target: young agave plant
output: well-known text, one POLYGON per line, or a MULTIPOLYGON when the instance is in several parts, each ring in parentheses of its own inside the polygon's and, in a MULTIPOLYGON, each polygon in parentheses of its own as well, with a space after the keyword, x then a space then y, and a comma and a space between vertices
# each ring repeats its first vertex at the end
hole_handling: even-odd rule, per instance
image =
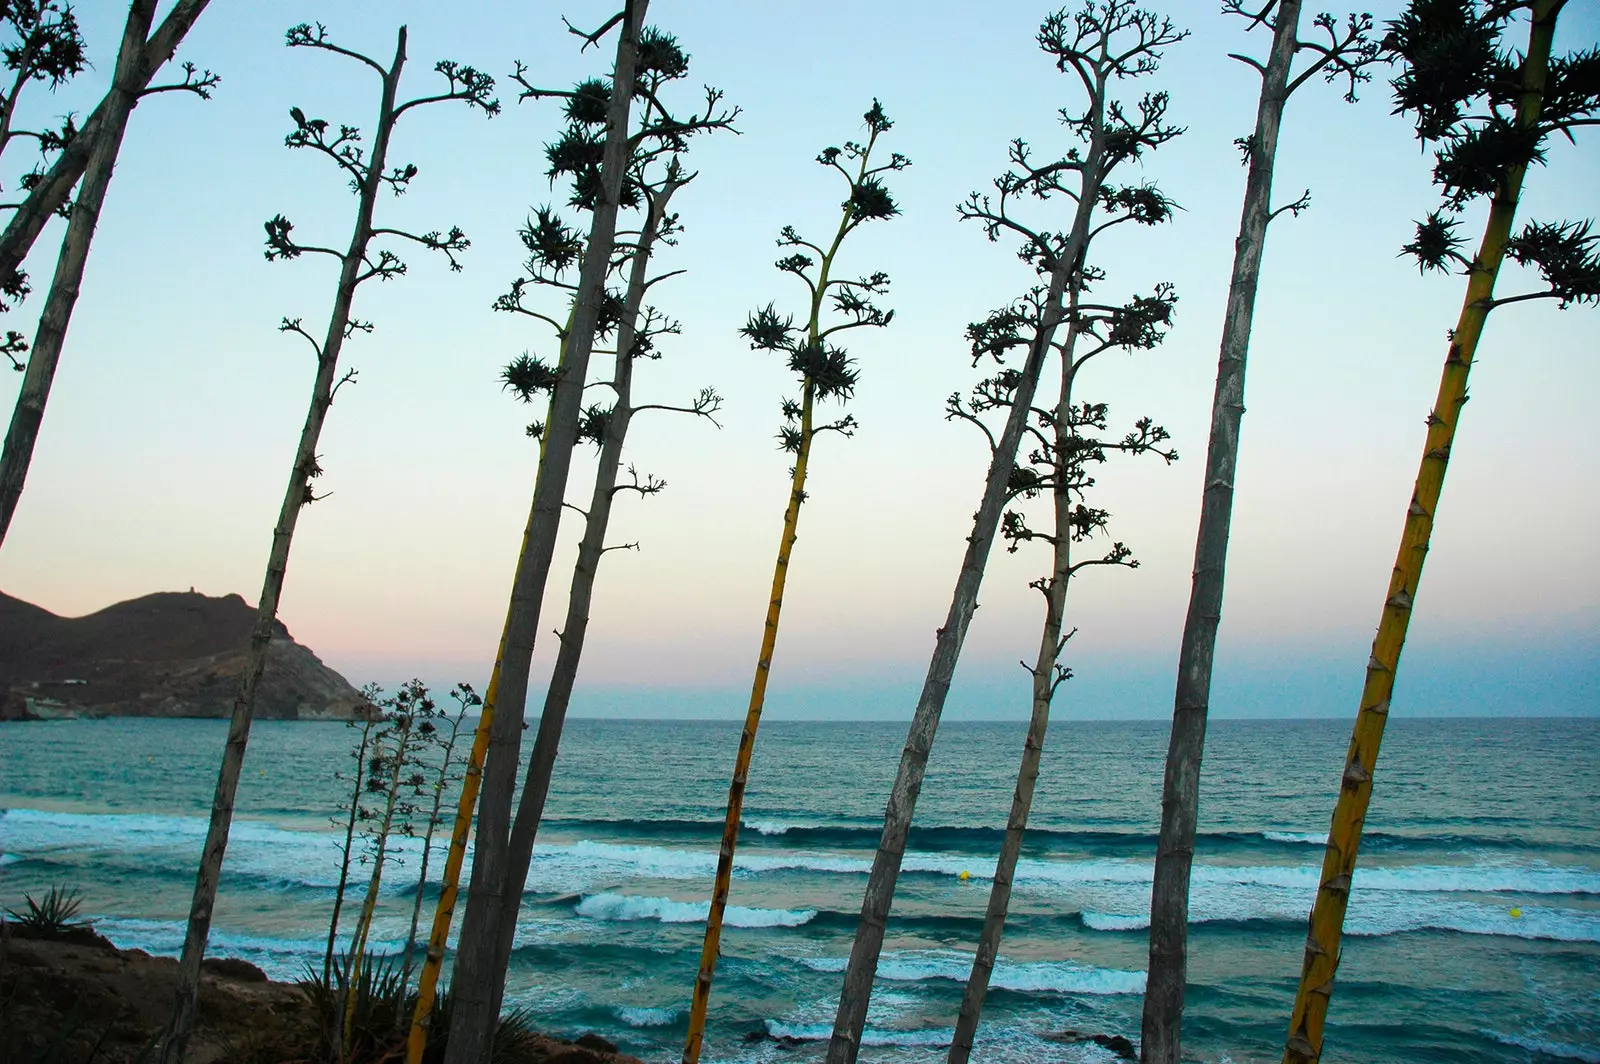
POLYGON ((287 30, 286 43, 290 48, 307 48, 353 59, 380 76, 380 107, 370 150, 362 150, 358 128, 309 117, 298 106, 290 109, 294 127, 285 140, 286 146, 319 154, 335 166, 357 194, 356 216, 347 250, 298 242, 290 221, 279 214, 265 224, 268 260, 293 259, 307 254, 337 260, 339 273, 327 326, 320 340, 296 319, 285 319, 280 329, 305 338, 316 358, 315 382, 273 536, 245 666, 234 705, 194 891, 181 961, 174 1016, 163 1046, 163 1064, 179 1064, 194 1015, 200 972, 232 817, 234 799, 248 741, 257 692, 273 631, 293 537, 302 508, 318 499, 311 485, 322 472, 317 447, 324 422, 339 389, 354 378, 354 371, 338 372, 343 343, 356 333, 371 332, 373 325, 352 315, 358 287, 374 279, 389 280, 404 274, 408 266, 386 243, 407 241, 446 256, 454 270, 469 241, 459 229, 416 233, 378 225, 374 218, 379 192, 403 193, 418 173, 416 165, 392 166, 387 162, 391 136, 398 120, 411 110, 441 102, 458 102, 492 115, 499 113, 493 79, 472 67, 444 59, 434 66, 446 82, 439 92, 400 102, 399 89, 406 56, 406 28, 399 29, 394 57, 387 65, 331 41, 324 27, 301 24, 287 30))
MULTIPOLYGON (((1049 573, 1029 584, 1045 598, 1045 614, 1034 664, 1025 666, 1031 677, 1031 714, 1007 825, 993 880, 985 920, 948 1055, 949 1064, 965 1064, 969 1060, 984 1000, 1003 933, 1015 873, 1040 766, 1051 709, 1058 688, 1072 673, 1059 659, 1077 628, 1065 628, 1068 587, 1078 573, 1093 567, 1138 567, 1131 551, 1121 540, 1083 558, 1076 551, 1108 536, 1109 512, 1089 505, 1085 498, 1096 482, 1096 470, 1113 454, 1157 454, 1169 463, 1177 459, 1165 428, 1143 417, 1123 437, 1105 436, 1109 426, 1107 404, 1076 400, 1074 393, 1080 372, 1090 360, 1114 348, 1132 351, 1152 349, 1164 340, 1176 300, 1171 285, 1159 284, 1151 296, 1136 297, 1120 307, 1082 302, 1083 282, 1104 280, 1099 272, 1087 266, 1071 292, 1066 336, 1051 345, 1060 360, 1061 380, 1054 407, 1034 410, 1028 432, 1034 446, 1026 462, 1015 469, 1009 492, 1012 499, 1032 499, 1047 493, 1052 503, 1048 526, 1035 529, 1020 507, 1006 511, 1001 532, 1013 553, 1023 544, 1040 542, 1051 547, 1052 563, 1049 573)), ((969 404, 953 395, 948 406, 951 416, 977 424, 991 441, 993 437, 980 415, 987 409, 1004 408, 1012 377, 1003 374, 980 385, 969 404)), ((1170 218, 1174 207, 1153 189, 1144 187, 1150 221, 1170 218)), ((1035 296, 1016 305, 1029 331, 1036 331, 1041 308, 1035 296)))
POLYGON ((383 719, 372 740, 367 760, 365 794, 378 804, 368 807, 356 802, 357 818, 367 823, 362 861, 371 866, 367 887, 352 936, 343 983, 347 989, 342 1029, 341 1060, 349 1060, 355 1036, 356 993, 349 991, 361 981, 386 862, 391 859, 390 844, 394 836, 411 834, 411 817, 419 810, 414 798, 426 782, 417 748, 437 731, 432 721, 438 710, 422 681, 413 679, 379 703, 383 719))
POLYGON ((1393 84, 1397 109, 1415 118, 1418 139, 1435 147, 1434 181, 1441 189, 1445 205, 1422 221, 1406 250, 1425 271, 1461 268, 1468 278, 1465 299, 1450 340, 1395 563, 1375 638, 1332 821, 1283 1059, 1286 1064, 1310 1064, 1321 1057, 1324 1027, 1341 953, 1342 928, 1394 684, 1476 351, 1487 316, 1499 306, 1535 299, 1554 299, 1560 307, 1600 302, 1600 240, 1588 222, 1528 222, 1513 236, 1514 219, 1528 167, 1543 160, 1547 138, 1593 124, 1600 109, 1600 51, 1552 57, 1552 43, 1563 0, 1487 3, 1476 0, 1414 0, 1390 26, 1382 45, 1404 65, 1393 84), (1482 197, 1490 202, 1480 246, 1471 258, 1461 251, 1453 212, 1482 197), (1545 288, 1502 298, 1494 294, 1500 269, 1507 256, 1541 274, 1545 288), (1502 39, 1507 29, 1526 18, 1528 30, 1526 49, 1519 56, 1502 39))
MULTIPOLYGON (((115 67, 112 94, 119 104, 106 110, 94 134, 74 130, 70 116, 60 130, 26 131, 12 127, 15 109, 23 84, 36 78, 58 86, 86 63, 70 6, 26 3, 0 5, 0 15, 14 26, 21 40, 4 51, 7 66, 15 71, 12 91, 0 94, 0 153, 16 136, 36 139, 42 151, 63 154, 81 139, 93 146, 85 158, 77 197, 68 212, 68 224, 30 354, 25 363, 18 357, 28 349, 20 334, 9 330, 0 347, 23 377, 0 456, 0 542, 4 541, 23 490, 71 318, 81 287, 90 247, 133 106, 140 98, 167 91, 188 91, 207 100, 220 78, 186 63, 183 80, 169 85, 150 86, 153 69, 145 69, 146 37, 155 7, 154 0, 137 0, 131 8, 115 67)), ((0 310, 6 309, 3 296, 18 300, 29 291, 26 277, 14 268, 0 271, 0 310)), ((46 178, 37 169, 22 180, 23 187, 37 191, 46 178)), ((8 205, 22 214, 30 208, 26 201, 8 205)))
MULTIPOLYGON (((334 773, 335 778, 350 785, 350 799, 342 821, 337 818, 332 819, 333 826, 343 828, 344 834, 340 849, 340 868, 331 915, 322 973, 322 985, 331 986, 338 931, 349 881, 350 868, 356 857, 355 846, 357 826, 361 819, 361 798, 366 785, 367 754, 372 745, 374 733, 381 723, 378 713, 369 713, 359 720, 350 721, 348 726, 359 731, 359 737, 350 753, 354 766, 350 774, 334 773)), ((369 705, 376 707, 383 696, 377 684, 367 684, 361 692, 369 705)))
MULTIPOLYGON (((406 944, 404 949, 400 979, 402 985, 408 985, 415 958, 422 906, 429 877, 434 834, 444 821, 442 810, 445 795, 453 783, 459 782, 459 775, 455 770, 456 750, 467 711, 482 705, 482 700, 468 683, 458 683, 449 694, 457 709, 451 714, 433 708, 419 727, 419 732, 437 752, 437 765, 430 765, 432 776, 418 796, 419 801, 428 803, 423 825, 420 864, 406 944)), ((396 1021, 402 1030, 411 1018, 402 1010, 396 1010, 396 1021)))
POLYGON ((1147 94, 1131 105, 1117 98, 1112 86, 1155 72, 1164 49, 1187 36, 1165 19, 1137 7, 1132 0, 1093 0, 1075 14, 1057 13, 1043 22, 1037 40, 1062 73, 1071 72, 1084 92, 1082 107, 1063 110, 1065 123, 1080 142, 1054 161, 1038 162, 1027 143, 1019 139, 1010 146, 1011 169, 996 179, 994 195, 975 193, 959 208, 962 218, 978 221, 992 241, 1004 234, 1020 238, 1019 257, 1034 270, 1041 283, 1028 313, 1007 306, 967 329, 974 354, 993 353, 998 359, 1019 348, 1027 352, 1021 368, 1007 371, 995 401, 1006 413, 1000 434, 991 438, 991 460, 945 621, 936 634, 935 645, 886 807, 884 827, 868 880, 827 1055, 828 1064, 853 1064, 858 1054, 872 988, 916 801, 965 635, 975 610, 989 551, 999 532, 1040 375, 1058 330, 1067 320, 1071 294, 1081 283, 1084 254, 1094 234, 1113 224, 1159 220, 1147 216, 1155 202, 1138 186, 1121 187, 1111 183, 1115 172, 1182 132, 1166 122, 1167 95, 1147 94), (1060 231, 1029 225, 1017 215, 1020 206, 1030 201, 1072 202, 1071 222, 1060 231))
POLYGON ((815 439, 828 431, 850 436, 856 425, 853 415, 819 421, 817 405, 833 400, 842 404, 852 397, 858 374, 853 359, 831 338, 853 328, 888 326, 894 312, 880 308, 873 300, 887 291, 890 279, 882 271, 854 278, 837 275, 837 259, 845 240, 865 223, 890 219, 900 212, 884 181, 885 174, 905 169, 911 162, 898 152, 874 159, 880 137, 893 126, 876 99, 863 117, 868 133, 864 144, 852 141, 823 150, 816 161, 842 175, 849 189, 832 239, 820 244, 803 238, 792 225, 781 230, 778 246, 790 251, 774 265, 804 282, 810 295, 801 323, 770 305, 751 314, 741 332, 753 349, 781 354, 800 381, 799 397, 783 399, 778 439, 782 449, 794 456, 791 482, 747 715, 735 761, 699 971, 695 981, 683 1064, 696 1064, 701 1052, 712 981, 717 962, 746 785, 777 638, 783 596, 815 439))

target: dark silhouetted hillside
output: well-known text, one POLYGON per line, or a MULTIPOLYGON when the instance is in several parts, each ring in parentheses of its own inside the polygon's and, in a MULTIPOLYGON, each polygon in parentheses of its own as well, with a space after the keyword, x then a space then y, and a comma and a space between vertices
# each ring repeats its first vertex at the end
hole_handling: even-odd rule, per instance
MULTIPOLYGON (((231 712, 255 611, 240 595, 214 597, 193 593, 158 593, 119 603, 83 617, 66 618, 0 592, 0 720, 76 716, 227 717, 231 712)), ((347 681, 292 638, 280 622, 275 629, 255 712, 259 719, 346 719, 366 713, 368 703, 347 681)))

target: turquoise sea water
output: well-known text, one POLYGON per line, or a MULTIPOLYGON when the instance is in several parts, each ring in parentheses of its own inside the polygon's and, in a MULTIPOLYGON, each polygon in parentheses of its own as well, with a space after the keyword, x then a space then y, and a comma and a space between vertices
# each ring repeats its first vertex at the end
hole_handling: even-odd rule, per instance
MULTIPOLYGON (((1600 1062, 1600 720, 1396 720, 1388 727, 1323 1058, 1331 1062, 1600 1062)), ((596 1030, 650 1061, 678 1059, 738 727, 734 722, 573 721, 568 731, 520 925, 507 1003, 529 1006, 554 1033, 596 1030)), ((976 1059, 992 1063, 1114 1060, 1105 1050, 1048 1039, 1064 1028, 1137 1037, 1165 723, 1055 723, 976 1059)), ((770 722, 761 728, 706 1050, 708 1061, 804 1061, 821 1055, 904 725, 770 722)), ((101 931, 120 945, 177 952, 225 727, 221 721, 119 721, 0 725, 0 902, 58 882, 79 885, 101 931)), ((1218 722, 1210 728, 1194 886, 1186 1044, 1197 1061, 1278 1061, 1348 726, 1339 721, 1218 722)), ((1025 725, 950 723, 941 730, 910 843, 873 1001, 863 1061, 942 1061, 981 920, 1025 725)), ((351 734, 340 725, 259 722, 251 745, 210 948, 290 978, 321 952, 338 867, 332 826, 351 734)), ((418 847, 387 875, 381 938, 402 939, 414 895, 418 847)))

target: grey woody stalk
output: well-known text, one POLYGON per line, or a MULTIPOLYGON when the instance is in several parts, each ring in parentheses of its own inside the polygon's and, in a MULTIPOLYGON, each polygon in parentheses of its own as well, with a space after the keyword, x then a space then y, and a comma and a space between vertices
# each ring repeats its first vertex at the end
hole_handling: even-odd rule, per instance
POLYGON ((1141 1064, 1177 1064, 1181 1049, 1181 1026, 1186 980, 1189 886, 1197 830, 1200 774, 1216 642, 1223 600, 1225 570, 1242 418, 1246 361, 1268 223, 1286 209, 1297 214, 1309 203, 1306 196, 1274 211, 1271 205, 1273 172, 1283 111, 1290 94, 1317 72, 1349 77, 1349 100, 1374 54, 1365 37, 1371 18, 1353 17, 1343 38, 1335 34, 1330 16, 1319 16, 1316 24, 1330 35, 1328 45, 1313 48, 1319 57, 1291 80, 1293 59, 1306 45, 1297 38, 1302 0, 1278 0, 1252 16, 1233 2, 1224 9, 1271 25, 1273 39, 1266 66, 1239 56, 1263 77, 1255 130, 1245 145, 1249 169, 1221 340, 1190 596, 1179 653, 1173 721, 1163 779, 1162 813, 1152 887, 1148 977, 1142 1019, 1141 1064))
MULTIPOLYGON (((25 284, 19 269, 45 225, 66 203, 74 187, 89 165, 90 156, 105 131, 127 121, 127 110, 137 101, 126 98, 126 86, 114 78, 112 87, 86 119, 81 129, 61 150, 0 232, 0 291, 15 292, 25 284)), ((145 92, 156 72, 169 60, 192 25, 206 7, 208 0, 179 0, 151 37, 143 43, 142 55, 131 75, 131 83, 137 93, 145 92)), ((154 0, 135 0, 130 9, 129 26, 140 21, 147 31, 156 5, 154 0)))
MULTIPOLYGON (((1081 303, 1086 284, 1104 280, 1103 271, 1086 267, 1072 288, 1067 338, 1056 346, 1061 358, 1061 384, 1054 410, 1036 410, 1038 425, 1030 429, 1037 446, 1014 481, 1013 497, 1030 498, 1048 491, 1053 505, 1049 531, 1035 531, 1020 510, 1008 511, 1001 530, 1012 550, 1037 539, 1051 546, 1051 572, 1029 584, 1045 598, 1046 611, 1034 664, 1026 667, 1031 676, 1031 713, 1011 808, 993 879, 985 919, 948 1055, 949 1064, 967 1064, 1004 930, 1016 870, 1039 771, 1052 705, 1058 689, 1073 674, 1059 659, 1077 629, 1064 626, 1069 587, 1078 574, 1091 567, 1137 568, 1139 564, 1124 543, 1115 540, 1103 554, 1074 559, 1074 546, 1108 533, 1109 512, 1086 504, 1085 497, 1097 480, 1092 470, 1114 454, 1139 455, 1152 452, 1173 463, 1177 452, 1161 446, 1169 437, 1165 428, 1144 417, 1120 441, 1102 436, 1109 424, 1107 404, 1073 401, 1079 374, 1088 361, 1117 346, 1129 351, 1151 349, 1164 341, 1176 301, 1171 283, 1159 283, 1152 296, 1136 296, 1120 308, 1081 303), (1077 355, 1081 341, 1089 350, 1077 355)), ((1117 191, 1101 199, 1108 206, 1133 192, 1123 219, 1153 226, 1170 220, 1177 208, 1151 185, 1117 191)))
POLYGON ((1108 0, 1087 6, 1076 20, 1063 12, 1047 20, 1040 33, 1041 46, 1057 55, 1058 66, 1079 76, 1088 98, 1082 118, 1072 120, 1086 148, 1046 168, 1031 168, 1024 144, 1014 143, 1011 160, 1024 172, 995 182, 1002 195, 996 212, 975 194, 963 209, 963 216, 982 221, 992 239, 1002 232, 1021 234, 1048 280, 1024 365, 1016 378, 1005 428, 991 447, 991 460, 945 622, 937 631, 935 646, 886 807, 884 827, 869 876, 826 1059, 829 1064, 853 1064, 859 1052, 871 992, 916 801, 964 639, 975 609, 987 559, 1008 497, 1008 487, 1045 358, 1065 314, 1067 289, 1091 237, 1090 225, 1099 192, 1115 165, 1131 157, 1123 143, 1141 147, 1139 139, 1123 140, 1108 154, 1107 123, 1122 126, 1109 112, 1109 81, 1142 71, 1163 47, 1183 38, 1168 24, 1136 8, 1131 0, 1108 0), (1078 174, 1077 204, 1071 228, 1065 236, 1031 233, 1004 215, 1008 197, 1014 193, 1069 192, 1059 182, 1061 174, 1078 174), (1112 35, 1131 31, 1136 41, 1129 50, 1108 47, 1112 35), (1108 46, 1085 50, 1091 38, 1108 46))
MULTIPOLYGON (((331 985, 334 959, 340 920, 349 883, 349 877, 357 824, 360 818, 361 807, 360 803, 366 781, 367 754, 378 719, 369 714, 361 723, 361 736, 351 755, 355 764, 348 810, 343 827, 344 837, 341 846, 340 873, 336 884, 322 971, 323 983, 331 985)), ((374 684, 363 689, 362 693, 371 704, 376 704, 379 697, 378 687, 374 684)), ((334 778, 343 780, 342 776, 336 773, 334 778)))
POLYGON ((282 331, 299 333, 313 346, 317 360, 317 373, 276 525, 246 659, 232 713, 195 886, 180 965, 174 1014, 163 1047, 162 1064, 180 1064, 194 1016, 200 975, 258 689, 273 634, 292 541, 302 507, 316 500, 311 483, 321 471, 316 450, 325 419, 340 386, 354 378, 353 370, 339 377, 338 362, 344 341, 355 332, 371 330, 371 324, 352 318, 352 305, 358 286, 374 278, 389 279, 405 272, 405 264, 389 250, 370 251, 375 236, 406 239, 446 254, 457 269, 455 254, 469 244, 459 230, 418 235, 374 226, 373 218, 378 191, 387 184, 398 194, 418 172, 410 165, 385 172, 392 130, 399 117, 412 107, 448 100, 460 100, 494 115, 500 107, 492 98, 493 78, 444 60, 435 68, 449 80, 448 92, 395 104, 406 55, 406 28, 399 28, 394 59, 386 66, 328 41, 324 28, 301 25, 287 31, 288 46, 315 48, 352 58, 380 74, 382 80, 380 108, 369 155, 363 161, 354 145, 354 129, 344 129, 329 140, 329 124, 291 109, 296 128, 285 143, 291 147, 309 147, 329 157, 351 180, 359 192, 356 217, 347 251, 299 244, 290 237, 292 225, 279 215, 266 223, 268 258, 293 258, 310 251, 339 259, 340 273, 325 335, 320 344, 295 320, 284 320, 282 331))
MULTIPOLYGON (((565 718, 575 686, 585 642, 595 581, 604 553, 617 548, 604 545, 616 496, 630 490, 646 494, 658 491, 661 482, 647 479, 643 484, 621 482, 622 456, 630 424, 637 409, 633 404, 632 383, 644 298, 651 282, 647 271, 662 225, 669 222, 668 208, 673 193, 688 180, 674 171, 659 191, 644 190, 649 197, 649 214, 632 255, 622 320, 617 331, 613 407, 604 417, 596 476, 570 585, 566 618, 558 634, 559 644, 510 837, 508 890, 495 914, 497 950, 491 983, 502 995, 514 940, 517 918, 553 773, 565 718)), ((708 417, 714 411, 709 407, 702 412, 708 417)))
MULTIPOLYGON (((1051 706, 1058 684, 1057 662, 1065 642, 1062 634, 1071 567, 1071 538, 1062 531, 1070 526, 1071 496, 1060 484, 1052 493, 1056 530, 1052 575, 1045 589, 1046 615, 1032 676, 1032 709, 1007 825, 992 884, 984 922, 947 1057, 949 1064, 967 1064, 1004 929, 1016 865, 1038 775, 1051 706)), ((1061 391, 1055 410, 1056 425, 1064 426, 1070 417, 1073 374, 1070 367, 1079 330, 1069 309, 1068 335, 1062 347, 1063 370, 1061 391)), ((1074 286, 1069 298, 1076 304, 1078 287, 1074 286)))
MULTIPOLYGON (((486 695, 479 727, 489 727, 487 754, 481 768, 481 791, 470 889, 452 977, 452 1027, 445 1064, 480 1064, 488 1049, 500 997, 489 976, 498 953, 495 922, 489 914, 507 904, 511 805, 516 783, 531 662, 582 412, 582 400, 614 246, 619 205, 630 156, 629 129, 639 40, 649 0, 628 0, 621 15, 599 179, 600 184, 543 435, 539 465, 498 654, 486 695)), ((436 944, 430 939, 430 962, 436 944)), ((466 807, 458 815, 472 815, 466 807)))
MULTIPOLYGON (((0 457, 0 545, 4 542, 23 490, 71 318, 78 297, 91 245, 132 109, 141 96, 153 90, 147 89, 152 72, 145 67, 146 40, 156 0, 138 0, 129 12, 110 90, 103 105, 104 116, 95 135, 79 134, 93 145, 87 156, 82 185, 71 214, 0 457)), ((218 80, 209 72, 183 86, 206 98, 218 80)))

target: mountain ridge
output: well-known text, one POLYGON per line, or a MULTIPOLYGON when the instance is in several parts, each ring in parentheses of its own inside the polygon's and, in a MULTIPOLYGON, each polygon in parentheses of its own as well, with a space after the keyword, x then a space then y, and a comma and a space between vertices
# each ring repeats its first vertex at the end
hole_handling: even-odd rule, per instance
MULTIPOLYGON (((210 596, 192 592, 159 592, 116 603, 80 617, 65 617, 0 591, 0 721, 120 716, 213 718, 230 716, 256 613, 241 595, 210 596)), ((257 697, 256 718, 283 720, 346 720, 372 713, 370 703, 342 675, 325 665, 310 649, 295 641, 281 621, 276 623, 257 697)))

